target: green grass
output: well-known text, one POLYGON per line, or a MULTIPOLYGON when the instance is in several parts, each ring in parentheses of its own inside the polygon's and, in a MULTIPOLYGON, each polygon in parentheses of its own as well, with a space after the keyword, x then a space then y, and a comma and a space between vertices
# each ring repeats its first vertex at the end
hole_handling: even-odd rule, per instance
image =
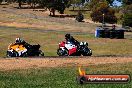
MULTIPOLYGON (((78 74, 78 67, 72 66, 68 67, 64 67, 52 68, 35 68, 23 70, 5 71, 0 71, 0 88, 131 88, 132 86, 132 82, 130 82, 126 84, 91 84, 85 84, 83 85, 77 84, 76 78, 78 74)), ((125 64, 111 64, 95 65, 91 65, 87 67, 83 67, 83 69, 85 69, 87 74, 130 74, 132 77, 132 72, 131 67, 132 69, 132 63, 127 63, 125 64)))

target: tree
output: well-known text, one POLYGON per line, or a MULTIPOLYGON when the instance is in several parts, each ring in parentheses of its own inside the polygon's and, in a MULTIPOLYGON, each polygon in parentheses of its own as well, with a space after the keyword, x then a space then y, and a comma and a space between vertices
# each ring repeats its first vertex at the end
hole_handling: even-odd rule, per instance
POLYGON ((132 6, 132 3, 131 5, 127 5, 124 7, 123 14, 123 19, 122 26, 128 26, 132 27, 132 8, 131 10, 132 6))
POLYGON ((67 7, 68 1, 69 0, 56 0, 55 3, 54 8, 57 10, 59 10, 57 11, 61 13, 59 14, 63 14, 66 7, 67 7))
POLYGON ((63 14, 65 9, 68 5, 69 0, 47 0, 46 7, 50 9, 50 10, 53 14, 54 17, 55 13, 55 10, 59 10, 57 11, 60 12, 60 14, 63 14))
POLYGON ((122 4, 122 10, 121 10, 123 14, 122 17, 122 26, 128 26, 132 27, 132 0, 118 0, 118 1, 122 2, 123 6, 122 4))
POLYGON ((3 0, 0 0, 0 4, 1 4, 3 0))
POLYGON ((89 8, 90 9, 91 9, 97 4, 100 2, 106 2, 110 5, 112 6, 114 1, 115 0, 88 0, 87 3, 86 5, 85 3, 85 7, 89 8))
POLYGON ((18 0, 19 8, 21 8, 22 0, 18 0))
POLYGON ((107 2, 99 2, 95 5, 94 6, 92 10, 91 17, 94 22, 103 22, 103 21, 107 23, 116 23, 117 21, 117 19, 115 15, 114 16, 115 12, 114 9, 113 9, 109 6, 107 2))
POLYGON ((132 27, 132 13, 126 13, 128 14, 124 14, 123 19, 122 27, 123 26, 128 26, 132 27))
POLYGON ((122 4, 124 5, 128 5, 132 4, 132 0, 121 0, 122 4))
POLYGON ((39 6, 48 8, 50 12, 50 16, 52 13, 54 17, 55 16, 55 12, 57 9, 59 13, 62 14, 64 13, 65 8, 67 8, 69 3, 68 4, 69 0, 39 0, 39 2, 37 1, 39 5, 39 6))
POLYGON ((115 0, 105 0, 112 6, 114 1, 115 0))

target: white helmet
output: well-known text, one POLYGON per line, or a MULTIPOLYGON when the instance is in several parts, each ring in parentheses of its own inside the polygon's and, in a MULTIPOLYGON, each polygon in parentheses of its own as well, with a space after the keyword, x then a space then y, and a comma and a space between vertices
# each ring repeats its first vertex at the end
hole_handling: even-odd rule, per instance
POLYGON ((22 42, 21 38, 16 38, 16 43, 21 43, 22 42))

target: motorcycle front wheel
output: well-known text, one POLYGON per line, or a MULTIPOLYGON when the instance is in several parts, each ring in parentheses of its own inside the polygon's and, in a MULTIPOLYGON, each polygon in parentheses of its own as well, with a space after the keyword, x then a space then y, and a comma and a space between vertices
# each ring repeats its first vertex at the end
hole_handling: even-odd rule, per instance
POLYGON ((64 49, 63 51, 60 47, 57 51, 57 54, 60 56, 68 56, 68 50, 64 49))
POLYGON ((19 56, 17 52, 15 51, 7 51, 7 52, 6 56, 9 57, 18 57, 19 56))

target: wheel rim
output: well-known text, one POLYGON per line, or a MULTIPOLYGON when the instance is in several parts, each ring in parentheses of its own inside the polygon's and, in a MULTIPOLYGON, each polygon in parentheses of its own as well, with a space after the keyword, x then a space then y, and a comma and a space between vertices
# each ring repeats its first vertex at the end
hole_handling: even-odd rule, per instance
POLYGON ((12 57, 12 52, 7 51, 7 57, 12 57))
POLYGON ((83 52, 84 50, 83 54, 84 52, 84 56, 85 55, 91 56, 92 54, 92 50, 89 48, 84 48, 83 52))
POLYGON ((68 50, 63 51, 65 52, 65 56, 68 56, 68 50))
POLYGON ((7 57, 18 57, 19 56, 17 52, 14 51, 10 52, 12 51, 7 51, 7 57))
POLYGON ((68 56, 68 54, 67 50, 58 49, 57 55, 58 54, 60 56, 68 56))
POLYGON ((19 56, 17 52, 12 52, 14 53, 14 57, 18 57, 19 56))
POLYGON ((59 56, 63 56, 63 52, 60 48, 58 51, 58 54, 59 56))

